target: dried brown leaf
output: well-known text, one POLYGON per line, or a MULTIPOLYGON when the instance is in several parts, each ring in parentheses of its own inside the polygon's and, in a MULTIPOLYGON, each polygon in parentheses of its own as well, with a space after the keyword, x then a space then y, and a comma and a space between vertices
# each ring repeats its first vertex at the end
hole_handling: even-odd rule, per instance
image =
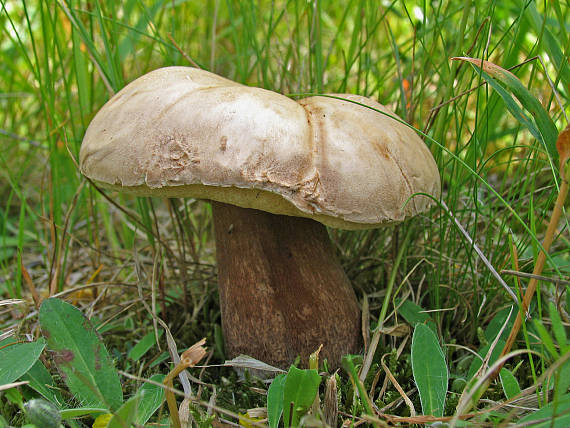
POLYGON ((193 367, 206 355, 207 351, 203 346, 206 341, 205 337, 198 342, 193 345, 181 354, 181 362, 184 366, 189 367, 193 367))
POLYGON ((334 427, 338 426, 338 405, 337 386, 336 375, 334 374, 327 379, 326 384, 325 399, 324 397, 323 410, 325 423, 330 426, 334 427))
POLYGON ((384 334, 389 335, 395 337, 403 337, 409 334, 410 334, 410 329, 409 325, 402 323, 400 324, 396 324, 392 326, 382 328, 381 331, 384 334))

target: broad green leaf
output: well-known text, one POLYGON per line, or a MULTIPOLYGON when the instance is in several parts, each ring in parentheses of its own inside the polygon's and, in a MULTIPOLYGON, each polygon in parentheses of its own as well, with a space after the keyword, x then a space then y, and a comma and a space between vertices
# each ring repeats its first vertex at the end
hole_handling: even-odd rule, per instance
POLYGON ((570 394, 567 393, 557 400, 554 400, 541 409, 530 414, 517 421, 518 426, 530 426, 532 421, 537 421, 537 423, 532 425, 533 428, 566 428, 570 426, 570 394))
MULTIPOLYGON (((470 365, 468 370, 467 377, 468 382, 472 380, 481 367, 485 358, 491 348, 492 342, 477 351, 480 358, 474 358, 470 365)), ((505 345, 505 341, 500 338, 497 343, 492 352, 487 366, 491 366, 499 357, 505 345)))
POLYGON ((52 377, 41 361, 39 359, 30 369, 27 373, 22 376, 21 380, 29 382, 29 386, 51 402, 61 407, 64 402, 62 397, 52 377))
POLYGON ((86 406, 100 407, 115 410, 121 406, 123 400, 121 386, 118 376, 108 352, 98 337, 90 321, 77 309, 68 303, 51 297, 42 303, 39 316, 42 331, 47 340, 55 362, 62 374, 65 382, 72 393, 86 406))
POLYGON ((402 316, 408 323, 414 327, 418 324, 422 324, 426 325, 437 335, 437 330, 436 325, 432 318, 428 314, 422 311, 425 310, 416 304, 409 300, 405 300, 402 304, 398 306, 398 314, 402 316))
POLYGON ((507 324, 503 330, 500 340, 506 340, 515 321, 517 315, 518 309, 512 306, 510 306, 499 311, 493 318, 485 330, 484 334, 486 339, 489 343, 493 342, 503 327, 508 316, 509 318, 507 324))
POLYGON ((31 369, 38 359, 46 344, 43 338, 35 342, 19 343, 13 343, 17 341, 12 338, 8 338, 0 342, 0 385, 11 383, 15 381, 21 377, 31 369))
POLYGON ((565 329, 557 309, 553 302, 549 302, 549 313, 552 324, 552 329, 557 342, 560 348, 561 355, 567 352, 566 351, 570 349, 570 345, 568 342, 565 329))
POLYGON ((414 378, 420 398, 422 409, 424 415, 443 416, 446 395, 448 383, 448 371, 444 354, 441 348, 437 337, 433 331, 425 325, 421 324, 416 324, 412 338, 411 353, 412 369, 414 378))
MULTIPOLYGON (((162 387, 154 384, 145 382, 138 391, 137 393, 140 397, 136 414, 134 421, 139 425, 145 426, 145 424, 161 405, 165 398, 165 393, 162 387)), ((162 384, 165 376, 161 374, 151 376, 150 380, 162 384)))
POLYGON ((283 411, 283 405, 284 387, 286 378, 286 374, 280 374, 274 378, 267 392, 267 411, 268 421, 270 428, 277 428, 283 411))
MULTIPOLYGON (((492 343, 488 344, 477 351, 477 353, 482 358, 474 358, 469 366, 469 370, 467 372, 467 380, 470 381, 480 369, 487 354, 491 348, 492 343)), ((491 353, 488 364, 490 367, 498 359, 505 346, 505 340, 499 339, 496 345, 491 353)))
POLYGON ((127 428, 131 426, 134 422, 140 400, 140 394, 136 394, 124 403, 113 415, 109 421, 106 428, 127 428))
POLYGON ((538 100, 522 83, 515 75, 510 72, 491 62, 479 59, 464 57, 458 57, 454 59, 470 62, 477 70, 482 71, 482 76, 501 96, 504 100, 507 106, 516 119, 529 128, 535 138, 542 142, 551 159, 554 161, 554 165, 558 168, 558 153, 556 147, 556 142, 558 135, 558 131, 550 116, 538 100), (507 91, 497 89, 501 87, 495 82, 498 81, 505 85, 508 90, 513 93, 520 103, 532 115, 532 120, 526 116, 518 106, 513 105, 514 101, 507 91), (536 124, 536 129, 532 124, 536 124))
POLYGON ((285 427, 296 427, 300 419, 308 410, 311 406, 317 394, 321 378, 316 370, 302 370, 295 367, 291 366, 285 378, 283 393, 283 415, 285 427), (291 414, 291 409, 294 412, 291 414))
POLYGON ((501 368, 499 375, 503 390, 507 399, 509 399, 519 394, 521 391, 519 384, 512 372, 505 368, 501 368))

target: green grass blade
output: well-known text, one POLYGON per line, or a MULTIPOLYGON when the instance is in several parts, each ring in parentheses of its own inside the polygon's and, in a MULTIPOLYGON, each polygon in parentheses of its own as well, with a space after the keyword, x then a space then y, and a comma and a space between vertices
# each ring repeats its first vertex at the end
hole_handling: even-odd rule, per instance
POLYGON ((422 324, 419 324, 415 327, 412 339, 411 352, 412 369, 415 382, 417 386, 424 415, 443 416, 448 382, 448 370, 443 351, 440 346, 438 339, 434 332, 428 327, 422 324))
POLYGON ((124 84, 120 71, 118 70, 119 62, 115 49, 112 45, 114 41, 110 39, 107 33, 100 4, 100 1, 95 1, 95 11, 101 30, 100 34, 102 38, 104 47, 104 51, 106 59, 106 64, 105 64, 111 78, 111 85, 115 91, 119 90, 124 84))
MULTIPOLYGON (((556 148, 556 144, 558 133, 556 126, 545 109, 540 103, 515 75, 508 71, 491 62, 478 59, 463 57, 458 57, 454 59, 470 62, 478 70, 483 71, 482 75, 489 84, 494 80, 498 80, 508 88, 516 97, 525 109, 529 111, 540 134, 538 139, 542 142, 546 150, 553 162, 556 168, 558 165, 558 153, 556 148)), ((498 92, 503 98, 511 111, 513 101, 505 91, 498 92)), ((518 112, 513 114, 523 125, 528 126, 528 121, 525 114, 521 116, 518 112)), ((496 90, 497 84, 491 84, 496 90)), ((535 132, 531 131, 536 138, 535 132)))
POLYGON ((121 406, 123 399, 121 385, 116 371, 107 350, 99 339, 91 323, 80 311, 68 303, 51 297, 42 303, 39 316, 42 331, 48 342, 48 347, 53 353, 55 363, 64 375, 64 379, 71 392, 86 406, 101 407, 116 410, 121 406))
MULTIPOLYGON (((559 41, 566 41, 568 44, 568 40, 564 26, 567 25, 563 17, 559 16, 560 22, 560 29, 562 33, 562 37, 557 37, 552 33, 551 28, 553 28, 550 24, 546 24, 546 18, 541 16, 538 11, 534 2, 525 2, 519 0, 520 5, 525 7, 525 15, 528 19, 536 34, 542 34, 542 43, 545 49, 559 74, 560 79, 564 85, 562 85, 567 95, 570 87, 570 69, 567 57, 568 52, 564 53, 559 44, 559 41)), ((555 5, 555 10, 558 10, 555 5)))

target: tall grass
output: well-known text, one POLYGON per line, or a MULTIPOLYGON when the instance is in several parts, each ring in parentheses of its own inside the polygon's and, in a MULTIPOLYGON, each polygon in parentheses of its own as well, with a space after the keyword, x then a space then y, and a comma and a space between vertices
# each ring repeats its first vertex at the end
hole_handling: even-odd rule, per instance
MULTIPOLYGON (((556 195, 558 174, 544 147, 508 111, 501 96, 487 85, 479 72, 467 64, 449 60, 453 55, 487 59, 514 73, 543 104, 560 130, 566 125, 570 102, 569 36, 570 9, 557 1, 546 4, 520 0, 469 2, 436 2, 347 0, 340 2, 306 1, 154 1, 0 0, 0 284, 0 297, 23 299, 30 304, 34 286, 42 296, 64 292, 78 285, 98 285, 85 304, 106 303, 97 310, 101 319, 110 319, 118 331, 143 318, 135 307, 121 311, 134 297, 109 284, 136 283, 135 260, 140 257, 149 277, 155 274, 159 308, 172 325, 180 344, 191 344, 205 333, 213 340, 219 319, 216 306, 212 236, 208 205, 192 201, 135 199, 110 193, 107 200, 78 173, 77 160, 83 134, 92 116, 113 94, 134 78, 160 66, 194 64, 234 80, 292 95, 319 93, 358 93, 378 99, 420 131, 438 162, 443 184, 443 202, 426 215, 399 226, 364 232, 331 231, 359 298, 368 300, 372 327, 378 321, 388 280, 395 284, 386 323, 398 323, 397 300, 408 298, 433 314, 443 342, 479 348, 481 332, 499 310, 514 303, 457 226, 458 222, 498 272, 507 268, 531 273, 556 195), (403 242, 404 256, 392 272, 403 242), (186 315, 178 320, 172 314, 183 310, 186 315)), ((570 277, 568 216, 563 217, 543 275, 561 279, 570 277)), ((548 323, 542 302, 554 300, 569 323, 564 286, 542 281, 536 302, 539 318, 548 323)), ((528 387, 546 367, 545 359, 531 360, 533 374, 521 368, 519 382, 528 387)), ((2 315, 3 328, 19 324, 13 319, 33 313, 33 306, 24 305, 2 315)), ((467 354, 449 347, 450 365, 454 371, 467 354)), ((525 280, 503 273, 504 281, 515 293, 525 280)), ((398 338, 386 337, 381 345, 385 351, 402 343, 398 338)), ((123 352, 119 338, 114 339, 117 353, 123 352)))

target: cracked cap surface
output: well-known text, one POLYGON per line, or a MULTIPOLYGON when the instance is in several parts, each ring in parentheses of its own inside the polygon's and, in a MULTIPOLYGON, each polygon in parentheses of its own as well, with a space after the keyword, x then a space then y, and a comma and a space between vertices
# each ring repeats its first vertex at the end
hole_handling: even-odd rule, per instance
POLYGON ((317 95, 297 101, 271 91, 242 85, 203 70, 187 67, 168 67, 153 71, 133 81, 109 100, 94 117, 85 134, 80 151, 80 171, 97 184, 142 196, 189 197, 214 200, 278 214, 308 217, 332 227, 347 229, 372 228, 399 221, 424 211, 431 205, 431 198, 414 193, 426 193, 438 199, 440 190, 439 172, 430 151, 412 129, 392 118, 397 116, 379 103, 363 96, 342 94, 332 94, 345 100, 317 95), (386 114, 380 113, 357 103, 363 104, 386 114))

